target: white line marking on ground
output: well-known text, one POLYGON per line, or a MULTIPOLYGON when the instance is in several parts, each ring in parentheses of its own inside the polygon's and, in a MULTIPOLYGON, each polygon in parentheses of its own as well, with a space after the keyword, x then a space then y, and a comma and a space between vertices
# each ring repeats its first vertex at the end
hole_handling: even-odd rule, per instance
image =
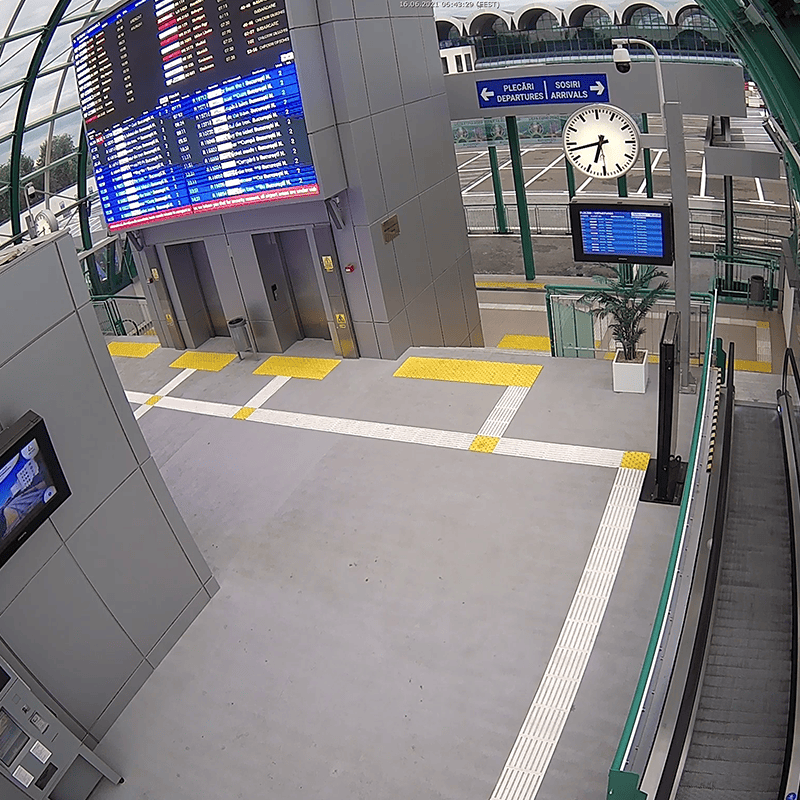
POLYGON ((575 445, 539 442, 509 438, 502 438, 495 448, 494 453, 503 455, 592 466, 596 466, 618 468, 624 455, 623 451, 575 445))
POLYGON ((565 159, 565 153, 562 152, 557 158, 552 161, 552 162, 542 169, 530 179, 523 184, 526 188, 532 183, 547 172, 554 167, 564 159, 565 159))
MULTIPOLYGON (((462 195, 466 194, 492 176, 492 172, 490 170, 488 173, 462 190, 462 195)), ((498 171, 507 168, 512 162, 510 158, 498 167, 498 171)), ((521 158, 530 151, 530 148, 521 151, 521 158)))
POLYGON ((138 404, 142 404, 146 402, 152 395, 145 393, 129 391, 125 392, 127 400, 130 402, 138 404))
POLYGON ((244 406, 250 408, 259 408, 292 378, 287 376, 276 376, 249 401, 244 406))
POLYGON ((589 661, 617 574, 631 528, 645 474, 644 470, 620 468, 615 480, 582 576, 555 647, 540 684, 518 736, 491 796, 492 800, 534 800, 551 761, 589 661))
POLYGON ((493 310, 533 311, 546 311, 546 306, 542 305, 533 305, 504 303, 482 303, 478 305, 480 309, 493 310))
POLYGON ((203 414, 207 416, 224 417, 231 417, 242 408, 238 405, 226 404, 183 398, 164 397, 158 403, 159 408, 166 408, 172 410, 203 414))
MULTIPOLYGON (((189 368, 182 371, 158 391, 153 394, 162 397, 167 395, 190 376, 197 370, 189 368)), ((141 405, 134 413, 135 418, 139 419, 153 407, 153 405, 141 405)))
POLYGON ((706 160, 704 155, 703 157, 701 171, 700 187, 700 191, 699 196, 704 198, 706 195, 707 175, 706 170, 706 160))
POLYGON ((482 152, 462 163, 458 168, 459 172, 464 167, 469 164, 485 156, 488 156, 488 151, 482 152))
POLYGON ((758 197, 759 202, 764 202, 765 198, 764 197, 763 188, 760 180, 757 176, 754 179, 758 197))
POLYGON ((770 328, 756 327, 756 337, 757 361, 761 362, 772 363, 770 328))
POLYGON ((584 191, 585 187, 594 179, 592 177, 588 177, 576 190, 576 193, 584 191))
POLYGON ((479 431, 477 436, 502 437, 522 403, 530 391, 530 387, 508 386, 479 431))

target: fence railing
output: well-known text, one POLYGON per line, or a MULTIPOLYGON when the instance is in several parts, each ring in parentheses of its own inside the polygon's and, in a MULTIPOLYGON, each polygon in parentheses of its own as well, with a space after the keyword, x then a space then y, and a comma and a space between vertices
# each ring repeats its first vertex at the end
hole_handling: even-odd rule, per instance
POLYGON ((155 335, 156 333, 148 306, 145 298, 133 296, 116 295, 108 297, 93 297, 92 302, 103 334, 109 336, 155 335))
MULTIPOLYGON (((766 248, 774 252, 780 251, 782 240, 791 235, 791 217, 764 213, 736 211, 734 217, 734 241, 736 245, 766 248)), ((713 252, 716 247, 726 242, 724 212, 720 210, 690 209, 690 239, 695 249, 702 249, 713 252)), ((531 231, 534 235, 570 235, 568 205, 530 205, 528 209, 531 231)), ((500 232, 495 205, 490 204, 464 206, 469 234, 492 234, 500 232)), ((507 233, 520 233, 518 210, 516 204, 505 203, 507 233)))

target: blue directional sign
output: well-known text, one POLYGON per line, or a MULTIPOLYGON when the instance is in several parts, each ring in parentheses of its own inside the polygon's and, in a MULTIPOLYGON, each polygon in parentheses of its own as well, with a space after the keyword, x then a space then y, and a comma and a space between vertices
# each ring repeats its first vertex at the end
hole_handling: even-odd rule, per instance
POLYGON ((588 102, 609 102, 607 76, 603 74, 576 74, 510 78, 480 81, 476 81, 476 86, 480 108, 500 108, 525 105, 563 104, 567 103, 584 104, 588 102))

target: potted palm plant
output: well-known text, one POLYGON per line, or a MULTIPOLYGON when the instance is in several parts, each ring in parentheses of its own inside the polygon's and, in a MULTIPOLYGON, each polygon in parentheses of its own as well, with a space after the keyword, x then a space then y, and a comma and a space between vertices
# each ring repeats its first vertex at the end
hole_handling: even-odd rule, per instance
POLYGON ((644 332, 643 320, 659 298, 666 290, 669 284, 665 279, 651 285, 655 279, 668 277, 665 272, 653 266, 643 266, 636 269, 634 275, 630 276, 630 265, 611 265, 612 277, 595 277, 602 286, 584 294, 579 303, 589 306, 592 313, 601 319, 611 317, 609 328, 618 345, 612 367, 613 388, 615 392, 631 392, 642 393, 646 391, 648 376, 648 351, 638 349, 638 343, 644 332))

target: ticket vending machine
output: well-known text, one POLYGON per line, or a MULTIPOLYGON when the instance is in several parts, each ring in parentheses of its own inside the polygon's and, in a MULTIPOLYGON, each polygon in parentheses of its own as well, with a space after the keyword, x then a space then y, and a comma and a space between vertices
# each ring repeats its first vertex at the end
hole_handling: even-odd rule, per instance
POLYGON ((25 798, 56 800, 86 800, 103 777, 115 784, 123 783, 123 779, 98 757, 61 723, 4 661, 0 658, 0 797, 15 800, 25 798))

